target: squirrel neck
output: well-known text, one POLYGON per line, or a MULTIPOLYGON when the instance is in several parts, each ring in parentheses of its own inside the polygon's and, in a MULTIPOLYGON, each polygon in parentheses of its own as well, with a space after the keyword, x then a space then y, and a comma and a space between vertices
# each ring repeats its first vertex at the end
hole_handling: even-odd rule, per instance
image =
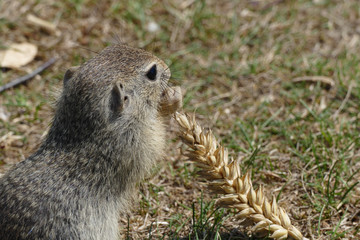
POLYGON ((70 178, 76 179, 95 193, 104 196, 117 196, 128 193, 131 188, 149 172, 154 162, 162 155, 163 149, 163 128, 161 122, 157 120, 155 121, 146 123, 134 122, 124 122, 123 126, 119 126, 113 129, 105 129, 91 132, 87 131, 88 135, 78 136, 74 136, 74 132, 66 126, 61 126, 59 122, 53 124, 45 140, 39 149, 32 157, 33 159, 46 160, 49 167, 59 167, 59 175, 63 174, 70 178))

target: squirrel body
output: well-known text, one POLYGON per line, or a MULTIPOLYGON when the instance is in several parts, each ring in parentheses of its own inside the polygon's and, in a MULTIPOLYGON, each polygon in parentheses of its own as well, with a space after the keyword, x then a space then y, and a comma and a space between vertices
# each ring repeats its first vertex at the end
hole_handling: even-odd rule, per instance
POLYGON ((155 161, 162 156, 165 144, 164 126, 161 120, 161 106, 166 105, 166 96, 169 88, 167 84, 170 77, 170 71, 164 62, 146 51, 119 44, 106 48, 96 56, 77 68, 69 69, 64 76, 63 91, 56 104, 55 115, 47 135, 36 152, 7 172, 0 180, 0 239, 118 239, 118 220, 121 212, 127 211, 134 187, 148 173, 155 161))

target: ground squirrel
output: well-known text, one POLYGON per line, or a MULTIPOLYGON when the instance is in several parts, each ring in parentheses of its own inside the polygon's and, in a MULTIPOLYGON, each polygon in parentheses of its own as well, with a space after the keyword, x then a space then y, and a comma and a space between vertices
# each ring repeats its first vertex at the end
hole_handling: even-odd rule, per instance
POLYGON ((64 76, 63 90, 56 104, 54 117, 47 135, 37 151, 27 159, 19 163, 0 179, 0 239, 118 239, 118 214, 127 208, 129 196, 136 184, 148 172, 155 160, 159 159, 165 147, 164 130, 160 115, 172 113, 178 106, 181 99, 177 91, 172 90, 167 85, 171 72, 164 62, 146 51, 119 44, 106 48, 96 56, 78 68, 69 69, 64 76))

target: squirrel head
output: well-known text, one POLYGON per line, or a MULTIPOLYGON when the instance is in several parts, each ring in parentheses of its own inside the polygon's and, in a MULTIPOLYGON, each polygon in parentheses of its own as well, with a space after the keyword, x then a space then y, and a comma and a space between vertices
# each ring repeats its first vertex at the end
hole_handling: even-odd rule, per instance
POLYGON ((169 79, 171 75, 170 70, 164 62, 150 53, 143 50, 130 47, 122 44, 118 44, 106 48, 93 58, 78 68, 76 69, 72 68, 67 71, 64 77, 64 92, 66 97, 72 99, 77 98, 77 102, 90 107, 102 109, 104 117, 107 117, 111 121, 119 117, 127 115, 133 115, 136 117, 140 117, 145 114, 156 114, 161 95, 165 91, 169 79))
POLYGON ((122 44, 118 44, 107 47, 97 55, 79 67, 75 68, 70 68, 65 74, 63 91, 57 103, 55 116, 53 124, 62 125, 59 127, 67 131, 74 131, 78 135, 85 136, 106 127, 117 128, 121 128, 135 121, 150 124, 158 119, 163 97, 168 87, 168 82, 171 74, 169 69, 165 63, 151 53, 122 44))

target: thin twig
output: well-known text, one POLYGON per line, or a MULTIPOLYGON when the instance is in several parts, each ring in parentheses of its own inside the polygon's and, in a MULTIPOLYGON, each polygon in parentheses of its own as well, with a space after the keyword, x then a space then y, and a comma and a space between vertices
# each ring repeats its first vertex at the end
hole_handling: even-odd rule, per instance
POLYGON ((345 106, 349 99, 351 95, 351 93, 354 83, 355 82, 351 81, 349 86, 348 89, 347 93, 339 108, 337 110, 333 115, 332 118, 335 119, 336 119, 345 106))
POLYGON ((42 65, 36 69, 32 72, 26 75, 16 79, 0 87, 0 93, 6 90, 16 86, 20 84, 24 83, 29 80, 36 76, 38 74, 42 72, 48 68, 57 61, 57 58, 51 58, 50 60, 46 62, 42 65))
POLYGON ((306 81, 311 82, 320 82, 324 84, 330 86, 328 87, 333 87, 335 84, 334 80, 328 77, 324 76, 305 76, 301 77, 297 77, 291 80, 296 83, 297 82, 302 82, 306 81))

